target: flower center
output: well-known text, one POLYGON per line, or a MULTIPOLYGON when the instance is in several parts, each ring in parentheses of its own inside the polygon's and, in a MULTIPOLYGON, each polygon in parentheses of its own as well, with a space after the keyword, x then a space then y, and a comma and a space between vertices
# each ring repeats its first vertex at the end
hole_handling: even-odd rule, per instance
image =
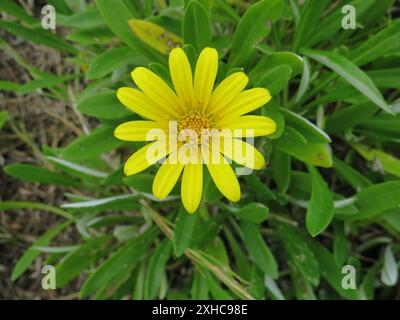
POLYGON ((214 126, 214 125, 210 117, 210 116, 207 115, 195 110, 194 110, 185 114, 178 122, 178 131, 180 132, 184 131, 189 130, 196 133, 198 138, 200 138, 202 133, 202 130, 211 130, 214 126))

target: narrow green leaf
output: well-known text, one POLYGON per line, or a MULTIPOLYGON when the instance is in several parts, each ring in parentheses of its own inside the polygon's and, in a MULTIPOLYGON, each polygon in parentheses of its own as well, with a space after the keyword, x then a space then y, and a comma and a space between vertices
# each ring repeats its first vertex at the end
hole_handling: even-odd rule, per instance
POLYGON ((191 0, 186 7, 182 23, 182 31, 184 43, 192 45, 199 52, 210 44, 212 35, 212 31, 210 22, 208 14, 204 7, 199 2, 195 0, 191 0))
POLYGON ((309 165, 308 170, 310 174, 312 182, 312 190, 310 202, 309 201, 306 217, 306 226, 309 233, 314 237, 324 231, 330 223, 333 217, 334 210, 333 197, 332 192, 328 188, 327 184, 319 173, 314 167, 309 165))
POLYGON ((283 152, 287 153, 300 160, 313 165, 328 168, 332 166, 331 151, 329 144, 323 143, 308 142, 301 139, 302 135, 300 134, 294 129, 290 127, 286 126, 285 130, 281 137, 273 141, 273 145, 278 149, 283 152))
POLYGON ((116 96, 116 91, 104 91, 92 95, 87 97, 79 102, 78 106, 78 110, 87 115, 96 117, 100 119, 104 119, 111 120, 121 119, 133 115, 133 113, 128 109, 122 106, 116 96))
POLYGON ((257 86, 263 87, 267 89, 273 97, 274 96, 287 87, 291 76, 292 70, 289 66, 285 65, 280 65, 269 70, 265 72, 262 78, 257 82, 257 86))
POLYGON ((12 281, 15 281, 17 279, 29 268, 40 253, 40 251, 34 249, 34 247, 41 246, 45 246, 49 244, 52 239, 56 236, 63 230, 72 222, 68 221, 59 224, 53 228, 49 230, 44 234, 38 238, 36 240, 17 262, 13 269, 11 276, 12 281))
POLYGON ((384 284, 389 286, 393 286, 396 285, 398 278, 398 266, 395 257, 391 248, 391 246, 387 246, 385 249, 384 254, 383 267, 381 275, 381 279, 384 284))
POLYGON ((302 7, 300 15, 299 20, 296 26, 292 42, 292 50, 296 51, 303 46, 310 37, 312 37, 314 32, 317 28, 317 24, 320 19, 322 19, 322 14, 329 2, 328 0, 307 0, 302 7))
POLYGON ((368 147, 361 144, 353 144, 354 149, 363 157, 369 161, 375 162, 386 172, 392 174, 397 177, 400 177, 400 159, 393 156, 381 150, 375 149, 371 149, 368 147))
POLYGON ((150 48, 142 45, 144 44, 137 38, 133 34, 128 23, 129 20, 135 18, 133 14, 128 8, 126 3, 121 0, 96 0, 96 5, 105 22, 114 34, 136 53, 148 59, 148 63, 156 61, 161 63, 165 62, 165 58, 161 54, 150 48))
POLYGON ((372 184, 369 180, 358 171, 356 170, 351 166, 338 158, 334 157, 333 158, 333 166, 338 175, 342 180, 346 182, 351 186, 357 191, 359 191, 366 188, 372 184))
POLYGON ((145 283, 144 296, 145 299, 154 299, 156 298, 161 285, 162 276, 165 269, 165 265, 170 257, 172 247, 172 243, 169 239, 165 239, 163 243, 158 245, 151 257, 148 264, 145 283))
POLYGON ((236 66, 241 67, 245 65, 247 61, 255 51, 255 45, 263 38, 268 35, 271 29, 271 25, 280 17, 284 6, 282 0, 262 0, 250 6, 240 20, 236 28, 231 48, 231 53, 228 60, 228 65, 232 67, 236 66))
POLYGON ((342 286, 343 275, 334 258, 332 254, 322 245, 317 241, 307 238, 307 241, 317 260, 319 265, 321 274, 326 280, 333 289, 342 297, 346 299, 357 300, 359 299, 359 292, 355 289, 344 289, 342 286))
POLYGON ((364 95, 370 100, 382 109, 392 114, 391 106, 388 105, 382 95, 373 82, 364 72, 348 59, 338 54, 330 52, 310 50, 303 49, 304 54, 329 68, 338 74, 350 84, 364 95))
POLYGON ((315 286, 319 285, 319 281, 320 275, 319 266, 313 253, 306 242, 296 229, 292 228, 285 224, 281 223, 278 226, 277 231, 287 254, 288 259, 292 262, 295 267, 305 278, 308 282, 315 286))
POLYGON ((71 53, 77 53, 77 49, 73 46, 64 40, 62 38, 52 34, 50 31, 41 28, 31 29, 27 28, 19 24, 10 21, 0 20, 0 28, 5 30, 11 33, 16 36, 33 43, 47 46, 52 48, 71 53))
POLYGON ((308 142, 327 143, 331 143, 330 137, 322 130, 314 124, 307 119, 289 110, 283 108, 279 108, 285 118, 285 123, 289 125, 300 133, 305 137, 308 142))
POLYGON ((231 208, 231 212, 242 220, 244 220, 259 224, 263 222, 267 217, 269 210, 266 206, 260 203, 250 203, 240 208, 231 208))
POLYGON ((87 242, 80 246, 75 250, 69 253, 56 265, 57 283, 57 288, 62 288, 69 282, 79 275, 84 269, 88 267, 94 262, 102 257, 108 253, 108 248, 111 242, 111 236, 106 236, 94 239, 89 239, 87 242))
POLYGON ((9 0, 2 0, 0 3, 0 10, 4 11, 10 15, 15 17, 21 20, 30 25, 34 25, 40 22, 35 18, 28 14, 23 8, 23 7, 18 5, 15 1, 9 0))
POLYGON ((366 41, 362 42, 360 46, 352 50, 351 51, 351 57, 354 62, 358 65, 363 65, 383 56, 394 53, 398 53, 400 49, 400 43, 399 39, 400 35, 400 20, 398 19, 387 27, 376 34, 372 36, 366 41))
POLYGON ((196 226, 198 225, 199 219, 199 214, 197 213, 191 214, 187 213, 183 206, 178 212, 175 224, 173 240, 173 245, 176 256, 180 256, 184 253, 185 249, 189 246, 192 240, 196 226))
POLYGON ((103 126, 96 129, 86 136, 83 136, 75 140, 69 145, 61 152, 61 157, 62 157, 68 160, 81 160, 89 158, 95 158, 108 151, 117 148, 125 143, 115 138, 113 134, 114 130, 113 128, 103 126))
POLYGON ((358 193, 357 192, 356 198, 357 200, 355 204, 359 210, 359 214, 355 215, 353 219, 367 219, 379 214, 383 213, 388 210, 396 208, 400 206, 400 182, 396 181, 389 182, 385 182, 372 185, 358 193))
POLYGON ((291 159, 289 155, 276 149, 272 152, 271 166, 273 171, 273 175, 276 185, 277 183, 278 188, 281 193, 286 193, 289 187, 291 178, 291 159))
POLYGON ((8 119, 9 114, 8 113, 7 111, 1 111, 0 114, 0 130, 1 130, 8 119))
POLYGON ((143 257, 152 241, 153 241, 158 232, 157 228, 151 228, 138 237, 128 242, 117 251, 90 275, 83 285, 80 294, 82 298, 94 293, 103 288, 113 281, 114 278, 121 274, 125 274, 130 273, 135 266, 143 257))
POLYGON ((70 177, 61 173, 55 172, 35 165, 19 163, 15 164, 8 165, 4 167, 4 172, 13 177, 24 181, 33 182, 37 182, 45 184, 49 184, 71 186, 75 186, 79 183, 77 181, 70 177))
POLYGON ((260 231, 257 225, 250 222, 242 221, 241 226, 243 241, 246 248, 253 260, 256 265, 266 274, 271 277, 275 279, 278 277, 278 268, 277 263, 272 253, 266 244, 260 233, 260 231))

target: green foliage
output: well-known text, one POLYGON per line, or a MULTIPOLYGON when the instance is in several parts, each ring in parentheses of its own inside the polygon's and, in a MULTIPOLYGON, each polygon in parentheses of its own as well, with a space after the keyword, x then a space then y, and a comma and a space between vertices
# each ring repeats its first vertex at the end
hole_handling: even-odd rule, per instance
MULTIPOLYGON (((59 215, 59 223, 50 227, 30 245, 14 267, 11 277, 15 281, 31 268, 40 253, 55 261, 58 288, 64 287, 80 275, 87 276, 79 294, 82 298, 119 299, 130 297, 134 299, 355 299, 394 298, 398 293, 398 273, 400 225, 400 102, 399 58, 400 19, 394 15, 400 8, 393 0, 339 0, 334 3, 324 0, 290 1, 276 0, 246 1, 202 0, 150 1, 97 0, 79 8, 74 0, 49 1, 57 10, 57 33, 41 29, 39 20, 14 1, 2 0, 0 29, 12 37, 54 49, 73 65, 74 72, 62 75, 41 71, 19 56, 12 46, 13 41, 0 40, 0 49, 25 69, 29 78, 24 84, 0 80, 0 88, 7 95, 41 94, 55 101, 68 101, 78 116, 84 133, 60 149, 37 145, 38 153, 42 152, 43 164, 9 163, 6 156, 2 171, 9 176, 26 182, 34 188, 39 184, 62 186, 65 198, 60 207, 26 201, 8 201, 2 198, 0 209, 8 214, 20 210, 39 210, 59 215), (113 133, 118 123, 141 118, 122 106, 116 97, 117 88, 134 86, 129 73, 137 66, 147 67, 171 84, 166 53, 174 46, 155 34, 160 31, 182 43, 193 70, 199 53, 205 47, 217 47, 220 59, 218 79, 241 70, 249 76, 249 87, 264 87, 272 94, 272 100, 253 114, 268 116, 277 123, 277 131, 267 138, 257 138, 254 143, 267 160, 266 168, 240 177, 242 197, 236 204, 225 201, 208 174, 204 169, 203 202, 195 214, 188 214, 179 203, 179 185, 161 202, 152 195, 152 187, 157 165, 140 174, 125 177, 122 168, 127 156, 141 147, 140 143, 123 142, 114 138, 113 133), (343 30, 341 8, 346 4, 354 5, 357 15, 357 29, 343 30), (63 247, 51 247, 53 239, 68 228, 76 230, 81 240, 63 247), (353 263, 357 268, 357 289, 344 290, 342 266, 353 263), (88 119, 95 129, 89 130, 85 125, 88 119)), ((0 111, 0 135, 14 126, 13 112, 0 111)))

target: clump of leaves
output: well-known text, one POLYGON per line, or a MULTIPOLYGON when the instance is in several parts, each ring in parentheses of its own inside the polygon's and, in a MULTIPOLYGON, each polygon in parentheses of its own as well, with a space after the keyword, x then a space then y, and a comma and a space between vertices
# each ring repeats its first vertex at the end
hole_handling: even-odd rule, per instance
MULTIPOLYGON (((85 134, 61 149, 41 146, 46 168, 24 163, 8 164, 2 169, 9 175, 26 181, 67 186, 76 192, 65 194, 65 202, 59 209, 42 203, 0 201, 0 210, 31 208, 48 211, 61 216, 63 220, 36 240, 15 266, 12 276, 14 280, 27 270, 39 254, 45 253, 56 267, 58 287, 62 287, 83 272, 90 272, 81 289, 81 296, 101 299, 129 297, 136 299, 168 298, 199 299, 318 299, 335 298, 354 299, 395 298, 397 290, 400 225, 400 161, 398 157, 400 130, 399 79, 400 20, 394 16, 399 9, 393 0, 378 1, 368 0, 340 1, 308 0, 301 4, 297 1, 269 0, 256 1, 200 0, 151 1, 101 0, 82 6, 71 0, 51 1, 57 12, 57 26, 68 31, 65 38, 40 28, 40 21, 27 13, 13 1, 1 0, 0 8, 7 19, 1 20, 0 28, 19 38, 56 49, 76 65, 76 73, 64 75, 49 74, 23 63, 33 80, 23 84, 0 81, 0 88, 21 95, 39 90, 50 98, 68 101, 80 113, 85 134), (177 190, 160 203, 151 194, 151 184, 157 168, 150 168, 144 173, 124 178, 122 170, 121 150, 137 150, 141 144, 121 142, 113 137, 114 128, 121 122, 138 118, 123 107, 116 98, 115 89, 132 84, 128 74, 134 67, 146 65, 168 83, 167 54, 176 45, 183 46, 192 64, 205 46, 217 48, 221 58, 218 80, 242 68, 250 76, 250 86, 267 87, 274 99, 258 113, 272 118, 279 128, 271 137, 258 139, 256 144, 270 163, 263 171, 241 177, 242 197, 238 204, 223 201, 209 175, 204 177, 203 203, 195 214, 189 216, 181 206, 177 190), (81 242, 60 247, 51 246, 51 240, 72 226, 81 234, 81 242), (357 22, 356 29, 342 29, 342 7, 347 4, 354 6, 357 22), (84 117, 97 117, 99 126, 89 129, 84 117), (349 277, 352 266, 356 274, 354 287, 349 277)), ((12 55, 12 46, 2 41, 1 48, 12 55)), ((7 121, 7 113, 2 113, 2 123, 7 121)))

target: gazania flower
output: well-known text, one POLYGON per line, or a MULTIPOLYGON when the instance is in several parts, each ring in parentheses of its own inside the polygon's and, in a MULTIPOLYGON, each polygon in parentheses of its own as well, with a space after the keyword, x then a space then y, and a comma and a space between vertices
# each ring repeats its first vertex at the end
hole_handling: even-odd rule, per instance
POLYGON ((181 196, 184 207, 190 213, 195 212, 201 202, 203 186, 203 167, 206 166, 216 186, 225 197, 231 201, 236 202, 240 200, 240 186, 234 171, 228 161, 232 160, 240 165, 252 169, 261 169, 265 164, 262 154, 250 144, 240 139, 269 135, 276 130, 276 123, 271 118, 254 115, 244 115, 266 104, 271 98, 269 92, 263 88, 255 88, 244 90, 248 82, 248 77, 242 72, 237 72, 230 75, 214 88, 218 65, 218 54, 214 48, 206 48, 200 53, 193 76, 190 64, 184 52, 180 47, 172 50, 169 56, 169 68, 174 90, 156 74, 144 67, 136 67, 132 73, 132 77, 139 90, 127 87, 120 88, 116 94, 120 102, 147 120, 132 121, 121 124, 115 130, 115 137, 127 141, 153 141, 137 151, 127 161, 124 167, 125 175, 133 175, 164 159, 153 181, 153 192, 155 197, 162 199, 169 194, 181 176, 181 196), (175 143, 170 135, 175 130, 179 140, 175 143), (175 123, 175 127, 170 124, 175 123))

